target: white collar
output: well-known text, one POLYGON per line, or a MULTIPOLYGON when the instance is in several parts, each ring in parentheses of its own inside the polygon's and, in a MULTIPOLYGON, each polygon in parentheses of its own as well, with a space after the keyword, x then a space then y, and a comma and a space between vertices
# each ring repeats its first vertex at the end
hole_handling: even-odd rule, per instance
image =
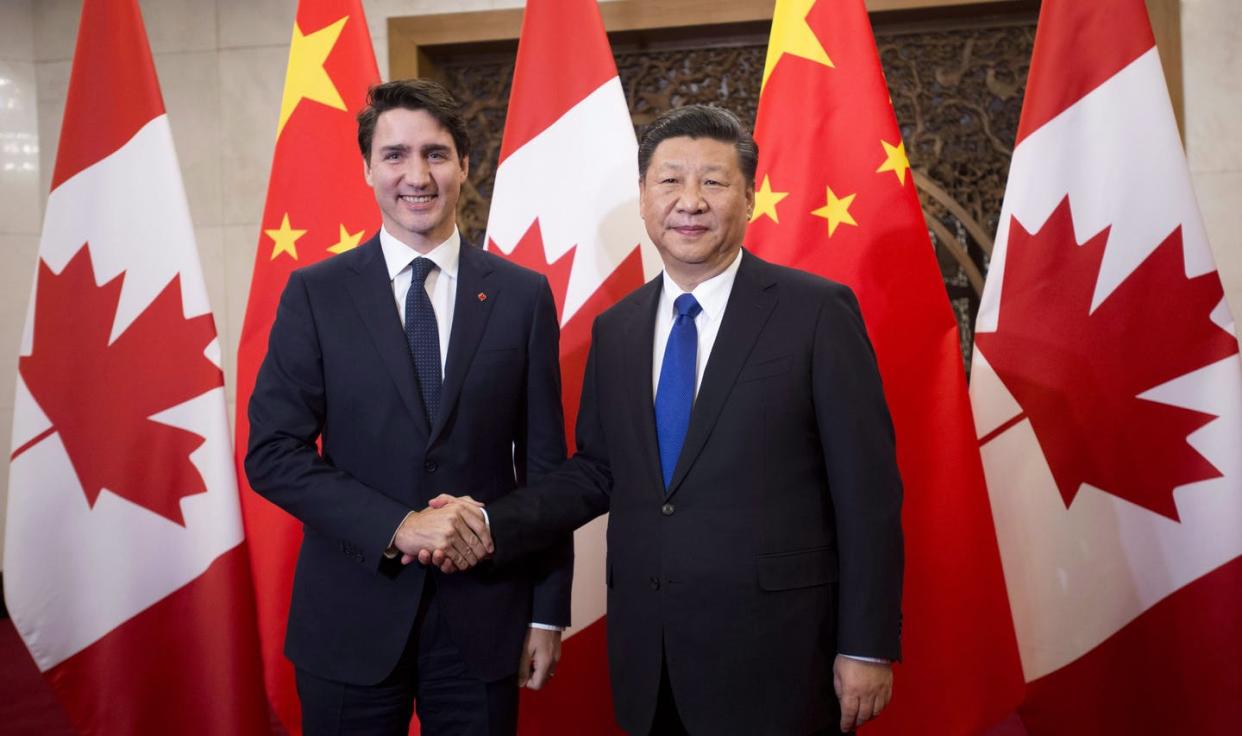
MULTIPOLYGON (((722 272, 698 284, 691 292, 707 317, 713 321, 722 319, 742 258, 742 249, 739 249, 732 263, 722 272)), ((661 309, 667 309, 680 294, 686 293, 676 284, 665 269, 662 275, 663 279, 661 301, 661 309)))
POLYGON ((409 267, 413 260, 419 257, 426 257, 434 262, 441 272, 456 279, 462 241, 459 231, 455 226, 451 235, 443 242, 425 254, 420 254, 396 238, 381 225, 380 236, 380 245, 386 264, 390 280, 394 279, 398 273, 409 267))

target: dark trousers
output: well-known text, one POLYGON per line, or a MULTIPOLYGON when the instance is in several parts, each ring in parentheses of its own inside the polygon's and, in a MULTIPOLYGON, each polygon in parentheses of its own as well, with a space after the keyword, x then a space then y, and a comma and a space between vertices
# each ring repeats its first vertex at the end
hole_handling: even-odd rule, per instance
POLYGON ((471 676, 450 636, 435 599, 434 584, 429 576, 414 626, 403 654, 392 673, 377 685, 358 686, 325 679, 298 668, 296 674, 305 736, 407 736, 412 713, 416 707, 422 733, 428 736, 512 736, 516 733, 518 696, 516 674, 497 682, 484 682, 471 676))
MULTIPOLYGON (((678 712, 669 677, 666 660, 662 660, 662 670, 655 715, 649 736, 690 736, 683 723, 678 712)), ((810 736, 837 736, 841 734, 835 726, 826 730, 816 732, 810 736)))

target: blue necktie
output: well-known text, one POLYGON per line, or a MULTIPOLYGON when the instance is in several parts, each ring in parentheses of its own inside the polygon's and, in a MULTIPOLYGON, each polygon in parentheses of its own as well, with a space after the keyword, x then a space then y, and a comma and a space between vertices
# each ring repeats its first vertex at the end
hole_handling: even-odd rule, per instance
POLYGON ((667 343, 659 378, 655 402, 655 411, 660 459, 666 490, 671 483, 689 425, 695 394, 697 332, 694 320, 702 309, 692 294, 684 293, 675 300, 676 316, 667 343))
POLYGON ((437 265, 429 259, 420 257, 411 262, 412 280, 406 296, 405 315, 405 332, 414 363, 415 370, 429 424, 433 424, 437 415, 441 388, 441 367, 439 338, 436 317, 425 287, 425 281, 428 275, 437 265))

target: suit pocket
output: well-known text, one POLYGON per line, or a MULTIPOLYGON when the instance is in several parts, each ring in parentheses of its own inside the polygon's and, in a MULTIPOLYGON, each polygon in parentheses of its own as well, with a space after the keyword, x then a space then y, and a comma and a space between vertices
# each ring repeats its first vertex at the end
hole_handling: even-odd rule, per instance
POLYGON ((783 356, 763 361, 745 366, 739 375, 738 382, 747 382, 784 374, 790 370, 792 362, 790 356, 783 356))
POLYGON ((837 580, 837 555, 831 547, 822 547, 814 549, 758 555, 758 582, 761 589, 769 591, 778 591, 826 585, 837 580))

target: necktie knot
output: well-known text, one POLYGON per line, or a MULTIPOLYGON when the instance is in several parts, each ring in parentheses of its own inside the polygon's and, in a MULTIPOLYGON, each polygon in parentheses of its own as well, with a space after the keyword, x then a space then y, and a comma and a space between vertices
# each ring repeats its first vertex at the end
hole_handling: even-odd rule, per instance
POLYGON ((418 257, 411 262, 413 284, 423 285, 430 272, 436 268, 435 262, 428 258, 422 257, 418 257))
POLYGON ((676 298, 674 305, 678 317, 689 317, 692 321, 702 311, 702 307, 691 293, 684 293, 676 298))

